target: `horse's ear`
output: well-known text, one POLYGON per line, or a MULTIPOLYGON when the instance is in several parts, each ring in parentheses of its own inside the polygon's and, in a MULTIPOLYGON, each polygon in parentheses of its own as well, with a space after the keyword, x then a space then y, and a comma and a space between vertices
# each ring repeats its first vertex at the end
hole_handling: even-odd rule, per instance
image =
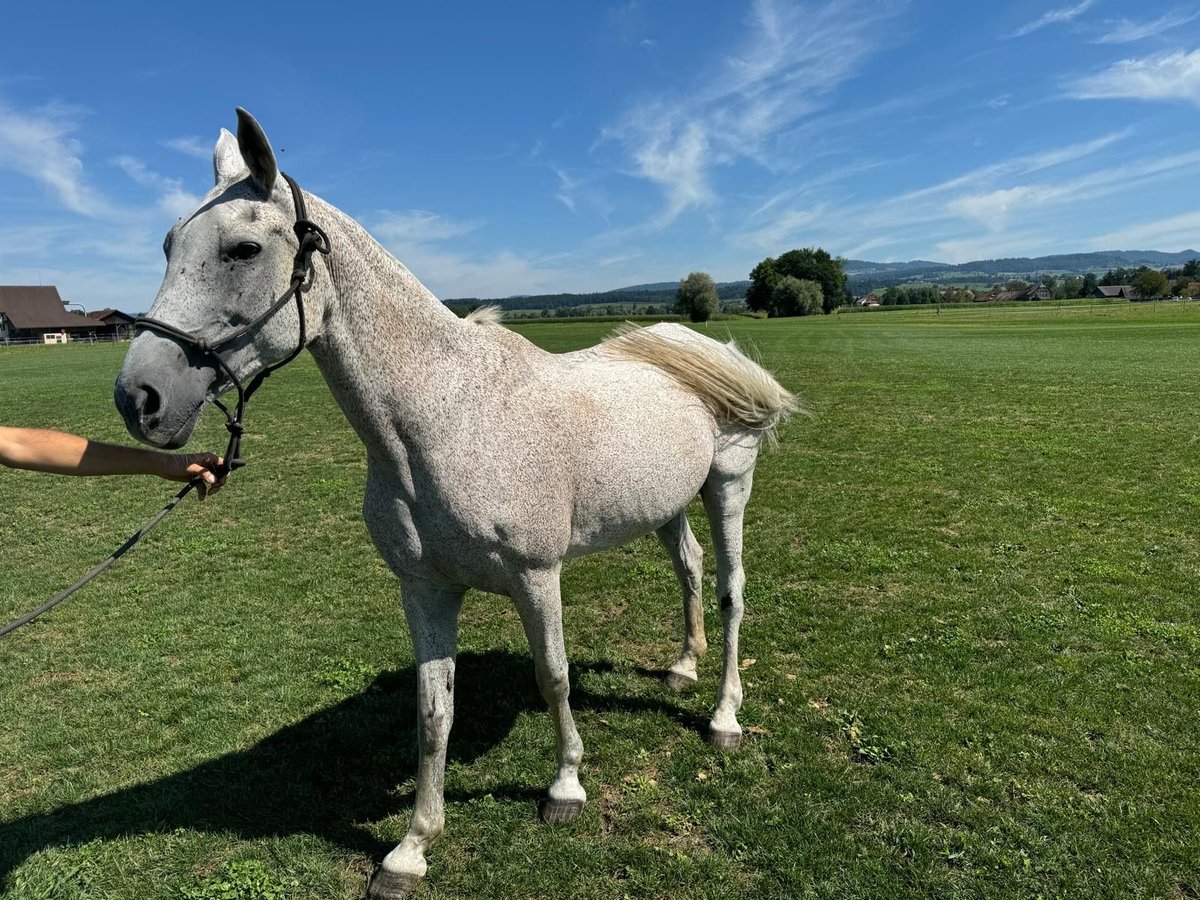
POLYGON ((226 129, 222 128, 213 153, 213 164, 215 181, 218 185, 223 180, 232 180, 246 169, 237 141, 233 134, 226 129))
POLYGON ((278 174, 278 168, 274 153, 264 131, 256 120, 245 110, 239 107, 236 110, 238 118, 237 140, 241 156, 249 169, 252 181, 267 197, 271 196, 278 174))

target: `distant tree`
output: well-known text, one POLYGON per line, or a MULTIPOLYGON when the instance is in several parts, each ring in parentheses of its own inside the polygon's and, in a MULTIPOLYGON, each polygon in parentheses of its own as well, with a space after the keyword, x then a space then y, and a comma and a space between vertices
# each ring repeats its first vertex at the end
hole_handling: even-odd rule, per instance
POLYGON ((801 280, 815 281, 822 287, 822 311, 829 313, 844 301, 846 294, 846 277, 842 259, 833 257, 821 247, 790 250, 773 260, 773 269, 781 276, 791 276, 801 280))
POLYGON ((1083 277, 1082 291, 1081 296, 1085 297, 1089 297, 1093 295, 1099 283, 1096 275, 1091 272, 1087 272, 1083 277))
POLYGON ((1168 292, 1169 284, 1167 277, 1160 271, 1143 266, 1129 282, 1143 299, 1147 299, 1164 296, 1168 292))
POLYGON ((1004 290, 1011 291, 1025 291, 1029 286, 1027 282, 1021 279, 1013 279, 1004 283, 1004 290))
POLYGON ((1058 280, 1057 277, 1051 274, 1041 275, 1040 282, 1043 285, 1053 294, 1055 292, 1058 280))
POLYGON ((821 309, 827 313, 844 303, 849 295, 847 291, 847 279, 841 258, 835 258, 822 248, 804 248, 789 251, 776 258, 765 258, 750 273, 750 285, 746 293, 746 303, 751 310, 767 311, 769 315, 783 315, 799 313, 785 313, 773 305, 776 289, 783 278, 787 277, 816 282, 821 288, 821 309))
POLYGON ((1195 258, 1186 262, 1180 270, 1181 275, 1193 280, 1200 279, 1200 258, 1195 258))
POLYGON ((974 301, 974 293, 964 288, 952 287, 940 292, 941 301, 949 303, 962 303, 974 301))
POLYGON ((1072 299, 1084 296, 1084 280, 1078 276, 1065 276, 1059 284, 1055 296, 1059 299, 1072 299))
POLYGON ((702 272, 693 272, 680 281, 676 294, 675 311, 686 316, 693 322, 707 322, 715 313, 719 312, 720 306, 715 284, 711 276, 702 272))
POLYGON ((771 314, 771 298, 781 276, 775 269, 775 260, 768 257, 760 262, 750 273, 750 285, 746 293, 746 304, 752 310, 771 314))
MULTIPOLYGON (((1108 270, 1100 279, 1099 284, 1105 286, 1111 286, 1128 284, 1132 284, 1134 279, 1140 270, 1121 267, 1108 270)), ((1144 269, 1148 267, 1141 267, 1144 269)))
POLYGON ((823 297, 821 285, 815 281, 796 278, 792 276, 785 276, 778 281, 772 297, 773 315, 784 316, 811 315, 823 310, 823 297))

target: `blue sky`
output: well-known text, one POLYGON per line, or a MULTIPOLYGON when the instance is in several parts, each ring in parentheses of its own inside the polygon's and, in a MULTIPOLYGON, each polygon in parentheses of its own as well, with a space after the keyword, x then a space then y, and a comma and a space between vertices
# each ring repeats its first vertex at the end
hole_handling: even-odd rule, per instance
POLYGON ((3 54, 0 58, 0 283, 57 283, 65 296, 92 308, 111 305, 135 311, 148 307, 162 274, 161 236, 211 186, 210 152, 220 126, 234 128, 234 106, 243 104, 265 125, 285 171, 362 222, 436 293, 446 297, 599 290, 708 270, 719 280, 742 279, 761 257, 812 244, 854 258, 957 260, 1107 249, 1181 250, 1200 246, 1200 10, 1194 3, 1110 0, 1024 0, 994 4, 913 0, 811 3, 777 0, 394 4, 384 13, 359 4, 259 4, 214 11, 185 4, 115 3, 8 5, 3 54))

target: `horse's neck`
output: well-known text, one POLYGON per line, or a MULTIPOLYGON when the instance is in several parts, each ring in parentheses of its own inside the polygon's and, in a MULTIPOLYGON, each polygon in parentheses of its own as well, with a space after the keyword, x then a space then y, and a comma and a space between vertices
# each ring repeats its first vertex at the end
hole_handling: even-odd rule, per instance
POLYGON ((309 346, 334 396, 372 455, 382 460, 399 456, 397 441, 408 444, 435 430, 448 411, 437 400, 463 379, 463 361, 471 358, 473 342, 480 339, 476 329, 467 327, 358 224, 328 204, 315 201, 322 225, 328 223, 333 251, 327 262, 333 291, 319 335, 309 346))

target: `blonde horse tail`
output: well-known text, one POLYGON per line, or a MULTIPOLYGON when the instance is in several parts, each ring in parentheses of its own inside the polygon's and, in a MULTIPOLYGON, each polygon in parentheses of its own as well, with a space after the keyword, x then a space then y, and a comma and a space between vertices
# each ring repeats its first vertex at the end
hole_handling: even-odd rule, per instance
POLYGON ((782 386, 769 371, 739 349, 735 341, 722 344, 679 325, 659 325, 643 328, 628 323, 603 342, 604 348, 620 357, 653 365, 663 370, 684 388, 698 397, 720 424, 738 426, 761 433, 770 446, 775 446, 777 429, 794 413, 804 411, 797 397, 782 386))

